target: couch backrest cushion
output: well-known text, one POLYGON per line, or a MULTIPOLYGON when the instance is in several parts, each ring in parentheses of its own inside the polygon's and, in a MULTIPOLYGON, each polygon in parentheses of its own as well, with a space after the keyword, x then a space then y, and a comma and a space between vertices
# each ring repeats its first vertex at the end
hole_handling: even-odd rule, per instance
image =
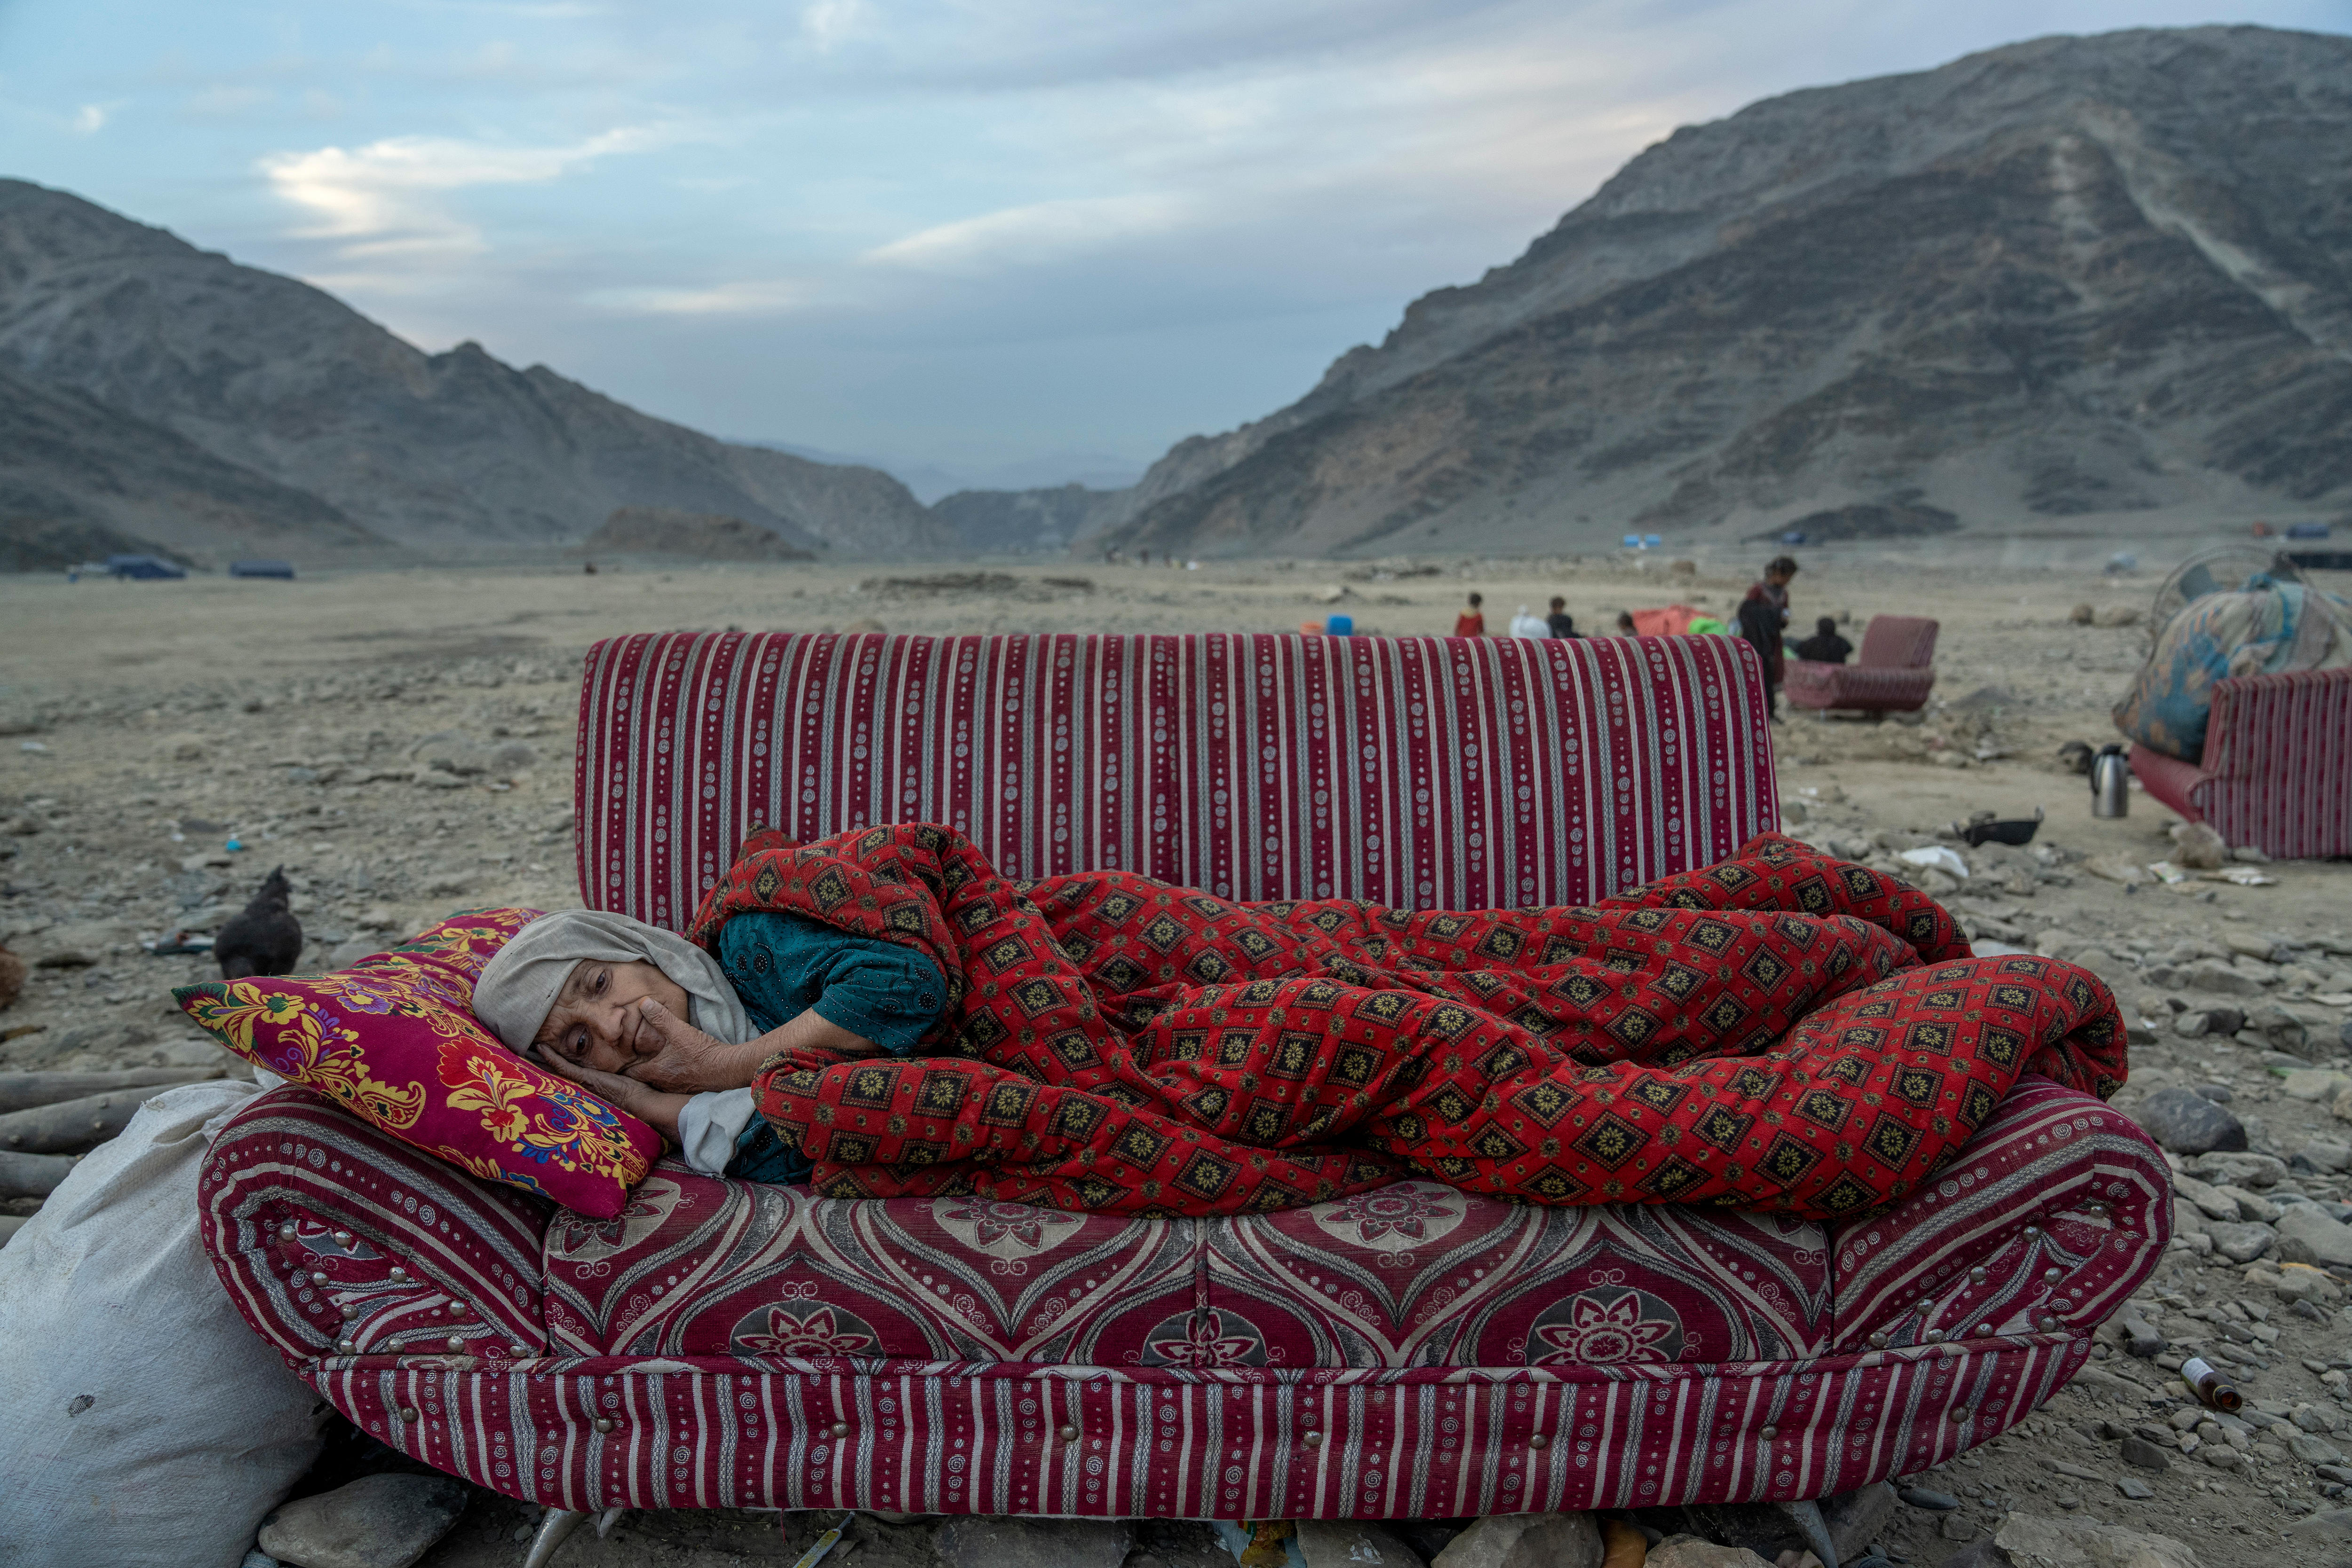
POLYGON ((767 826, 802 841, 887 821, 937 821, 967 835, 1010 876, 1121 867, 1240 900, 1337 896, 1412 909, 1574 904, 1726 857, 1779 816, 1760 668, 1738 638, 1343 638, 1255 634, 917 637, 683 633, 611 638, 590 650, 584 674, 576 786, 579 868, 585 903, 680 929, 748 830, 767 826))
POLYGON ((1862 668, 1917 668, 1931 666, 1940 622, 1931 618, 1887 616, 1874 616, 1865 628, 1857 661, 1862 668))

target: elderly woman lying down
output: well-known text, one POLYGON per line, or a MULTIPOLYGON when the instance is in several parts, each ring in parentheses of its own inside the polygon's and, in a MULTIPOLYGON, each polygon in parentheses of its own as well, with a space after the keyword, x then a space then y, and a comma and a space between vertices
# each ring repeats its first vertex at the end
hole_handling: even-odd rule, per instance
POLYGON ((473 1008, 509 1047, 583 1084, 664 1133, 697 1172, 778 1184, 806 1183, 811 1162, 757 1115, 751 1085, 761 1065, 780 1056, 805 1062, 908 1053, 937 1018, 948 991, 938 964, 912 948, 846 933, 802 916, 778 911, 749 912, 728 922, 713 953, 671 932, 624 916, 574 909, 534 920, 493 956, 477 984, 473 1008))
POLYGON ((2029 1070, 2105 1097, 2123 1082, 2123 1034, 2112 996, 2086 972, 2036 955, 1974 960, 1949 917, 1923 894, 1778 836, 1762 836, 1733 859, 1581 908, 1412 912, 1341 900, 1241 904, 1116 869, 1011 880, 951 829, 903 824, 801 846, 752 842, 707 899, 685 938, 613 916, 574 911, 533 921, 483 972, 475 1009, 503 1038, 675 1136, 694 1168, 859 1196, 961 1193, 1077 1209, 1199 1215, 1308 1205, 1422 1171, 1465 1188, 1542 1203, 1711 1202, 1833 1217, 1889 1202, 1942 1166, 2029 1070))

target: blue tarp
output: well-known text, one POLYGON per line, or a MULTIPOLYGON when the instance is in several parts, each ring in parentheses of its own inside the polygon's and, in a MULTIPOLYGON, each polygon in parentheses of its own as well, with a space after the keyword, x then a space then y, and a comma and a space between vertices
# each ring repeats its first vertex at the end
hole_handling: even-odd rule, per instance
POLYGON ((109 556, 106 565, 110 574, 119 578, 141 580, 173 580, 184 578, 187 574, 184 568, 153 555, 135 554, 117 554, 109 556))
POLYGON ((293 580, 296 574, 294 566, 290 562, 272 560, 234 561, 227 569, 231 577, 293 580))

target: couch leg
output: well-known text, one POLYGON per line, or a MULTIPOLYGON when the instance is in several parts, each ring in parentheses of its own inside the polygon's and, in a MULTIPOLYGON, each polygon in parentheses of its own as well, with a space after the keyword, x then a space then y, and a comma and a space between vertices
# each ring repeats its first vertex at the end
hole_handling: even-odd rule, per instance
POLYGON ((545 1568, 567 1539, 588 1517, 584 1511, 550 1508, 532 1540, 523 1568, 545 1568))
POLYGON ((1840 1563, 1828 1526, 1818 1500, 1805 1500, 1775 1504, 1796 1527, 1824 1568, 1840 1568, 1840 1563))
POLYGON ((596 1532, 599 1539, 605 1538, 621 1519, 631 1510, 621 1506, 604 1510, 596 1524, 596 1532))

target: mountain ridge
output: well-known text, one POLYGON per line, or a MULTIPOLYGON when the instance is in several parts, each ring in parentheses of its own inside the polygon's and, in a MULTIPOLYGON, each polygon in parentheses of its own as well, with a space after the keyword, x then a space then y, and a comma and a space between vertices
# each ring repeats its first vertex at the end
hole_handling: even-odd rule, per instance
POLYGON ((940 549, 951 537, 897 480, 875 469, 823 465, 768 448, 732 445, 635 410, 541 364, 515 370, 470 341, 437 355, 417 349, 316 287, 233 261, 62 191, 0 179, 0 368, 29 386, 78 395, 142 426, 171 432, 227 466, 313 498, 331 512, 398 545, 572 542, 589 534, 619 505, 649 505, 742 516, 797 547, 888 555, 940 549))
POLYGON ((1381 345, 1351 348, 1296 403, 1234 430, 1181 441, 1145 475, 1102 545, 1236 552, 1599 544, 1624 527, 1744 530, 1801 512, 1919 489, 1982 521, 2352 502, 2352 38, 2248 27, 2200 27, 2032 39, 1926 71, 1782 94, 1648 147, 1507 265, 1416 300, 1381 345))

